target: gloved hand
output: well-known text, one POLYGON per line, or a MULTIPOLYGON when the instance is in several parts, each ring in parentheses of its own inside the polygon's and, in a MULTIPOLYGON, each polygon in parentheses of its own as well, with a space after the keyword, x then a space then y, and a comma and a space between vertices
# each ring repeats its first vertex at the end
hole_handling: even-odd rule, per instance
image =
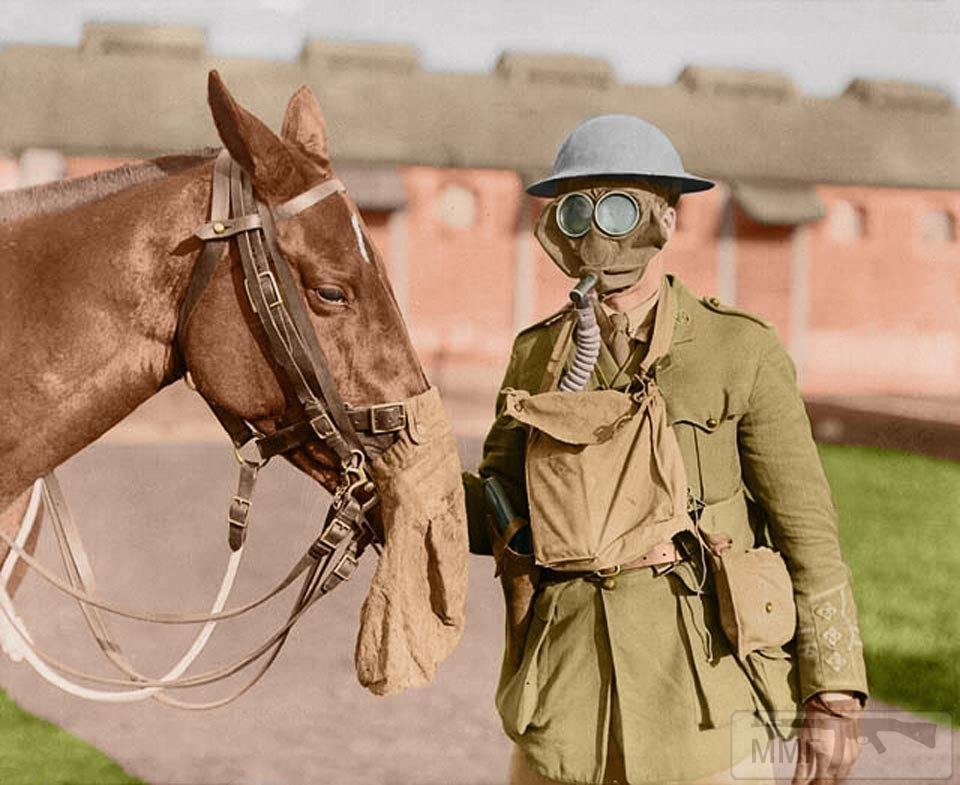
POLYGON ((804 712, 798 744, 798 759, 792 785, 832 785, 841 783, 846 777, 860 754, 860 716, 862 709, 859 700, 848 693, 818 693, 807 700, 804 705, 804 712))
POLYGON ((422 686, 432 680, 436 667, 456 646, 463 628, 468 556, 468 533, 459 458, 452 431, 435 388, 406 401, 408 424, 396 443, 370 465, 380 494, 380 512, 386 541, 362 609, 355 658, 359 682, 377 695, 393 694, 409 687, 422 686))

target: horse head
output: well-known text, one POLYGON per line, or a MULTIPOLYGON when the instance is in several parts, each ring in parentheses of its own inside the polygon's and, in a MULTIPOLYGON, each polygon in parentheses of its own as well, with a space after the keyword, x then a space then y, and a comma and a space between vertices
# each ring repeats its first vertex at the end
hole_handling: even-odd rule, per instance
POLYGON ((279 136, 235 101, 215 71, 210 73, 207 98, 224 148, 211 169, 208 154, 156 159, 107 177, 27 190, 0 202, 0 245, 8 250, 0 263, 9 285, 0 292, 0 333, 17 334, 19 341, 0 342, 0 363, 12 372, 0 375, 0 459, 0 531, 10 531, 18 497, 25 508, 30 485, 105 432, 165 385, 186 374, 226 428, 240 457, 240 488, 230 512, 230 546, 242 546, 252 482, 263 462, 281 454, 336 495, 300 565, 308 574, 296 613, 347 578, 369 543, 381 552, 362 613, 355 660, 360 682, 380 694, 426 683, 461 635, 466 587, 467 529, 456 442, 435 388, 429 386, 414 352, 377 249, 368 238, 359 212, 334 174, 328 153, 324 120, 314 94, 304 86, 290 100, 279 136), (259 456, 239 452, 252 442, 259 456))
MULTIPOLYGON (((307 209, 274 224, 278 252, 289 266, 306 315, 340 396, 354 408, 403 400, 424 392, 428 385, 409 338, 380 254, 369 238, 356 205, 345 191, 336 191, 307 209)), ((183 360, 199 393, 217 408, 254 425, 259 432, 270 434, 302 417, 301 405, 278 363, 251 302, 236 244, 231 244, 228 263, 220 262, 182 330, 183 360)), ((279 136, 235 100, 215 71, 209 77, 208 100, 219 135, 227 151, 249 176, 255 197, 272 210, 316 186, 335 179, 328 152, 325 121, 314 93, 304 85, 290 99, 279 136)), ((287 452, 285 456, 332 491, 339 477, 339 460, 322 442, 312 440, 287 452)), ((379 453, 392 442, 388 434, 359 433, 366 450, 379 453)))
MULTIPOLYGON (((243 232, 231 247, 229 264, 220 264, 182 329, 183 358, 197 388, 223 420, 254 424, 261 455, 279 452, 330 489, 344 489, 350 455, 370 464, 370 481, 380 505, 370 507, 385 545, 363 608, 356 650, 357 677, 372 691, 383 694, 426 683, 457 642, 463 625, 467 545, 464 501, 455 440, 435 389, 429 388, 409 340, 380 255, 365 234, 357 208, 335 181, 327 151, 325 124, 314 94, 304 86, 290 100, 279 137, 238 104, 213 71, 209 83, 209 103, 221 138, 231 158, 244 170, 262 207, 255 215, 241 193, 241 216, 234 212, 234 221, 261 225, 267 251, 273 250, 273 272, 265 258, 258 274, 243 232), (348 402, 346 428, 366 405, 352 444, 323 434, 341 426, 332 397, 312 388, 295 352, 286 352, 284 339, 300 333, 307 348, 315 337, 320 364, 328 370, 336 398, 348 402), (279 327, 274 322, 278 282, 284 298, 301 298, 280 307, 279 327), (396 412, 388 424, 374 422, 385 404, 396 412), (288 264, 295 292, 282 285, 288 264), (297 320, 299 304, 307 305, 297 320)), ((232 231, 226 222, 213 223, 199 235, 232 231)), ((232 169, 231 199, 243 190, 232 169)), ((332 509, 348 510, 337 495, 332 509)))

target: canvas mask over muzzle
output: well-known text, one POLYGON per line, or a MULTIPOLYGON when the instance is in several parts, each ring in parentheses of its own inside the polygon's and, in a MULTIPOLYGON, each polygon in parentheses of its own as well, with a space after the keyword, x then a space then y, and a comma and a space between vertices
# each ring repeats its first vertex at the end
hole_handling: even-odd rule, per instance
POLYGON ((597 292, 604 294, 628 288, 639 280, 651 259, 663 248, 669 238, 664 227, 664 215, 670 208, 665 197, 645 189, 624 187, 594 187, 571 192, 552 201, 542 212, 535 230, 539 242, 556 265, 569 277, 580 279, 591 273, 598 277, 597 292), (637 206, 636 220, 632 228, 621 234, 610 234, 621 226, 629 225, 629 206, 623 197, 627 197, 637 206))
POLYGON ((468 545, 462 482, 456 441, 435 387, 407 401, 407 425, 394 445, 372 461, 371 468, 379 491, 385 543, 362 610, 354 660, 360 683, 376 694, 383 695, 430 683, 437 665, 456 647, 464 625, 468 545))

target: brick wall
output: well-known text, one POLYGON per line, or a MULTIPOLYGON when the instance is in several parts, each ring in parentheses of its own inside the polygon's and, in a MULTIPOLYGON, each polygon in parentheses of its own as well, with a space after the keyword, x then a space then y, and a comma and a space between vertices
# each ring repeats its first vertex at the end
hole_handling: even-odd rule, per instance
POLYGON ((956 305, 960 298, 960 246, 955 232, 960 211, 960 193, 913 190, 821 187, 821 196, 831 213, 811 229, 810 310, 810 368, 805 382, 813 391, 904 392, 916 390, 931 394, 955 394, 960 391, 960 318, 956 305), (849 205, 859 212, 863 222, 858 232, 847 232, 830 219, 849 205), (949 231, 942 235, 924 236, 924 223, 930 216, 945 218, 949 231))
MULTIPOLYGON (((681 202, 678 232, 666 251, 666 267, 699 294, 716 294, 771 321, 794 355, 805 392, 823 394, 890 393, 940 395, 960 395, 960 206, 960 191, 819 186, 817 192, 828 210, 825 218, 803 227, 758 225, 732 203, 726 187, 687 197, 681 202)), ((364 214, 372 238, 384 255, 415 344, 431 377, 444 388, 490 394, 497 388, 515 331, 565 305, 571 284, 542 253, 531 231, 544 201, 526 197, 514 171, 404 167, 402 177, 408 205, 400 212, 369 211, 364 214)), ((114 158, 65 158, 37 153, 28 160, 0 159, 0 187, 12 187, 60 175, 80 176, 125 162, 114 158)))

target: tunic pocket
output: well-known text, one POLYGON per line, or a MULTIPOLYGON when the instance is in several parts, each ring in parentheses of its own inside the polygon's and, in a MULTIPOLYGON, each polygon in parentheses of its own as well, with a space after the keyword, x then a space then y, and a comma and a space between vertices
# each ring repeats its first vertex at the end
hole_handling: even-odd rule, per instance
POLYGON ((686 394, 675 393, 669 403, 669 423, 678 433, 678 439, 688 446, 688 459, 697 470, 696 476, 703 482, 702 493, 704 500, 708 502, 729 497, 736 491, 741 481, 741 470, 737 440, 738 426, 743 409, 732 400, 727 391, 723 391, 723 397, 686 398, 686 394))
POLYGON ((743 550, 753 547, 755 542, 755 534, 750 522, 748 508, 742 484, 734 493, 727 498, 707 504, 699 514, 698 525, 701 530, 708 535, 725 535, 731 538, 733 547, 743 550))
POLYGON ((678 605, 678 620, 684 633, 688 658, 695 685, 695 704, 700 707, 700 728, 705 729, 729 726, 737 712, 754 710, 754 702, 749 682, 746 675, 733 655, 720 626, 715 597, 709 593, 698 593, 689 585, 693 576, 668 573, 678 605))
POLYGON ((519 667, 507 679, 506 655, 495 702, 505 733, 516 742, 527 728, 537 708, 539 690, 540 672, 545 664, 547 634, 555 612, 558 592, 541 592, 535 596, 533 611, 519 667))
POLYGON ((790 649, 778 646, 759 649, 747 655, 744 662, 754 688, 757 710, 765 719, 767 724, 785 740, 795 733, 795 721, 800 707, 796 658, 790 649))

